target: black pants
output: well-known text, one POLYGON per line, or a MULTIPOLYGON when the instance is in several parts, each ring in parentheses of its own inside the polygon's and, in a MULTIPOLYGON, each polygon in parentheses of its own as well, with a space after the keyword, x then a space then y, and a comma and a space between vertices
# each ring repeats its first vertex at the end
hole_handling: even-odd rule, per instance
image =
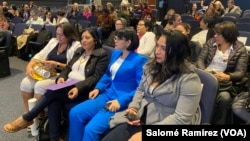
POLYGON ((72 105, 69 107, 72 107, 77 104, 87 99, 88 97, 88 92, 90 91, 86 91, 86 93, 82 93, 78 95, 78 97, 72 100, 68 98, 68 91, 73 87, 69 87, 55 91, 47 91, 41 98, 37 103, 34 108, 30 111, 23 115, 23 118, 28 121, 30 121, 37 117, 40 112, 45 108, 48 106, 49 127, 50 135, 50 141, 58 141, 61 131, 61 111, 65 106, 66 105, 72 105))
POLYGON ((108 133, 101 141, 128 141, 129 138, 136 133, 141 131, 141 126, 136 126, 130 125, 126 123, 122 123, 124 124, 121 124, 116 127, 109 132, 108 133))

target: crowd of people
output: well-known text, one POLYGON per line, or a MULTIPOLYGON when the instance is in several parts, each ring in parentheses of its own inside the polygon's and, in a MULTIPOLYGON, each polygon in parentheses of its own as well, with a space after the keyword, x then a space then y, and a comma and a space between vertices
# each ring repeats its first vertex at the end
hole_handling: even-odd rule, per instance
MULTIPOLYGON (((68 117, 69 121, 69 141, 83 141, 109 141, 113 140, 138 141, 142 140, 141 135, 141 125, 200 125, 202 115, 199 104, 202 93, 201 81, 194 70, 198 68, 214 75, 220 84, 215 101, 211 124, 216 125, 234 124, 230 119, 232 112, 236 115, 244 115, 240 124, 250 123, 250 115, 243 105, 247 100, 242 103, 242 98, 250 99, 246 85, 247 81, 243 81, 247 77, 248 54, 244 44, 238 40, 239 32, 235 23, 222 20, 222 16, 229 12, 242 13, 239 7, 235 5, 233 0, 228 0, 226 10, 219 0, 214 0, 209 2, 202 0, 201 4, 202 10, 197 10, 197 4, 193 5, 189 13, 194 19, 199 21, 200 25, 197 29, 192 29, 189 23, 182 21, 182 15, 173 9, 169 9, 160 25, 156 24, 156 18, 152 13, 152 9, 145 3, 141 3, 139 7, 132 7, 129 3, 123 4, 117 9, 109 1, 105 6, 101 5, 84 6, 81 11, 78 3, 74 3, 70 9, 62 8, 56 12, 57 17, 54 17, 49 7, 41 9, 33 3, 23 5, 23 9, 18 12, 13 8, 8 10, 13 16, 12 18, 1 15, 0 19, 8 23, 15 16, 21 17, 26 24, 55 24, 56 28, 56 37, 51 39, 46 46, 31 59, 26 68, 26 75, 21 82, 20 87, 24 108, 24 114, 11 122, 4 125, 4 131, 13 133, 25 128, 29 128, 35 118, 43 114, 45 107, 49 118, 50 141, 56 141, 61 140, 61 111, 67 104, 69 109, 68 117), (96 26, 83 29, 80 37, 74 25, 69 22, 70 19, 76 19, 78 15, 85 16, 87 21, 91 16, 97 16, 96 26), (35 67, 38 63, 42 63, 46 69, 56 71, 56 75, 47 79, 41 80, 34 79, 35 67), (50 85, 64 83, 74 80, 78 81, 69 87, 59 89, 54 91, 46 89, 50 85), (38 101, 34 108, 29 111, 28 100, 35 97, 38 101), (101 46, 106 45, 114 48, 111 57, 101 46), (134 115, 135 119, 130 119, 128 115, 134 115), (56 18, 56 23, 52 21, 56 18)), ((3 24, 2 29, 8 30, 7 24, 3 24)), ((2 3, 2 9, 7 8, 6 3, 2 3)))

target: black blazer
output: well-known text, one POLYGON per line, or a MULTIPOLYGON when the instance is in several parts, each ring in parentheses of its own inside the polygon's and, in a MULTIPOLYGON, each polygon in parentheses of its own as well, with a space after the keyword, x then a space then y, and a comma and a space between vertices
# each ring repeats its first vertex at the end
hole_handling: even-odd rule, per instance
MULTIPOLYGON (((109 57, 107 52, 102 48, 98 48, 93 50, 88 61, 87 62, 85 68, 85 80, 79 82, 75 84, 79 92, 79 94, 83 94, 87 91, 93 90, 96 84, 105 72, 109 62, 109 57)), ((74 63, 81 57, 84 52, 84 49, 82 48, 78 48, 80 49, 77 49, 72 59, 68 64, 64 70, 63 69, 56 81, 57 83, 58 78, 63 77, 66 81, 68 78, 68 74, 73 70, 71 69, 74 63)))

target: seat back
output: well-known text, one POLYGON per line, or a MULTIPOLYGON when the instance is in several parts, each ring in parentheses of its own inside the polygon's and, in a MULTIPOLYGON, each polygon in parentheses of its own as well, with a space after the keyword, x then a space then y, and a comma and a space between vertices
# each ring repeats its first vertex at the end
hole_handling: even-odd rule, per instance
POLYGON ((46 25, 45 27, 49 30, 50 30, 52 34, 52 38, 56 37, 56 26, 54 25, 46 25))
POLYGON ((225 13, 224 16, 234 16, 236 18, 237 22, 241 16, 240 14, 234 13, 225 13))
POLYGON ((222 17, 223 21, 230 21, 234 23, 236 23, 237 22, 236 17, 232 16, 224 16, 222 17))
POLYGON ((97 18, 99 18, 95 15, 91 15, 93 16, 90 16, 88 20, 91 22, 91 26, 95 26, 93 27, 97 26, 97 18))
POLYGON ((116 48, 109 46, 105 45, 101 46, 105 49, 108 54, 109 58, 111 58, 112 54, 112 53, 115 49, 116 48))
POLYGON ((218 90, 219 84, 217 79, 214 75, 197 68, 196 71, 203 85, 201 97, 200 103, 201 113, 201 124, 210 124, 211 122, 211 118, 212 116, 215 103, 215 99, 218 92, 218 90))
POLYGON ((32 24, 31 27, 32 28, 36 31, 39 31, 40 32, 44 26, 45 25, 36 24, 32 24))
POLYGON ((245 44, 246 46, 250 46, 250 32, 243 31, 239 31, 239 37, 246 37, 247 39, 245 44))
POLYGON ((248 17, 244 17, 240 18, 238 22, 241 23, 250 23, 250 16, 248 17))
POLYGON ((23 23, 23 19, 20 17, 16 17, 16 16, 10 21, 16 24, 19 23, 23 23))
POLYGON ((197 29, 200 25, 199 21, 193 20, 187 20, 189 21, 185 21, 190 24, 191 28, 191 30, 193 30, 197 29))
POLYGON ((17 37, 19 35, 23 34, 24 29, 28 28, 28 25, 25 23, 19 23, 15 24, 15 27, 13 32, 13 36, 17 37))
POLYGON ((86 17, 82 15, 78 15, 78 17, 77 15, 75 19, 77 23, 78 21, 82 20, 87 20, 87 18, 86 17))
POLYGON ((192 15, 186 14, 185 14, 181 15, 181 17, 183 22, 187 22, 189 20, 194 20, 194 17, 192 15))
POLYGON ((5 31, 5 37, 4 46, 0 47, 0 67, 1 65, 0 70, 0 78, 1 78, 11 75, 10 67, 9 62, 9 54, 8 54, 10 46, 11 40, 12 35, 10 31, 5 31))
POLYGON ((237 27, 239 31, 245 31, 250 32, 250 28, 248 27, 250 27, 250 23, 236 23, 237 27))
POLYGON ((72 19, 68 19, 69 23, 73 26, 75 25, 76 21, 77 20, 70 18, 72 19))
POLYGON ((84 29, 90 27, 90 24, 91 22, 87 20, 80 20, 76 23, 79 23, 82 27, 84 29))
POLYGON ((15 27, 15 23, 11 22, 9 22, 9 29, 8 30, 12 32, 13 32, 15 27))

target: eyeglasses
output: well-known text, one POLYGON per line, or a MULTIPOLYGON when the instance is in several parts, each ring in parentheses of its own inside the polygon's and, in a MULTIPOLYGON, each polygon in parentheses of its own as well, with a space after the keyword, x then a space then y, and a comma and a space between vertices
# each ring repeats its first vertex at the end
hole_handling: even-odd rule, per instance
POLYGON ((142 26, 146 24, 144 24, 137 24, 137 26, 142 26))
POLYGON ((113 37, 114 41, 115 41, 126 40, 123 38, 114 37, 114 39, 113 37))
POLYGON ((117 25, 124 25, 122 24, 114 24, 117 25))

